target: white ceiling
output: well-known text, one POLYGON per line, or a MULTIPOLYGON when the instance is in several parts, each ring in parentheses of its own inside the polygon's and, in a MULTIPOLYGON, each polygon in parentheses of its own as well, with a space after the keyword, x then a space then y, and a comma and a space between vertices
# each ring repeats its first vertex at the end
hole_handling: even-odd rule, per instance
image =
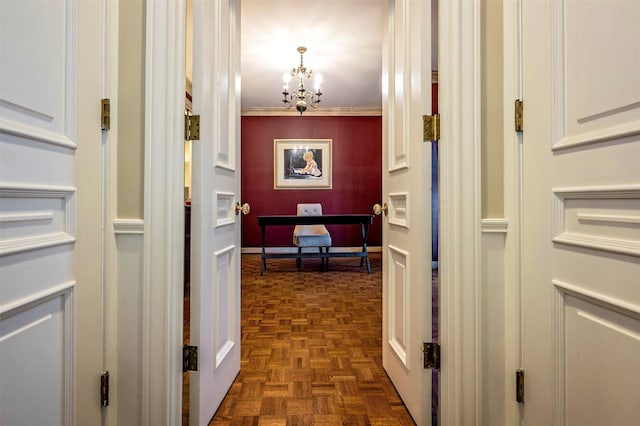
MULTIPOLYGON (((282 101, 282 75, 299 65, 298 45, 308 47, 304 57, 305 66, 313 70, 314 75, 321 74, 323 83, 321 89, 323 94, 320 106, 326 108, 381 109, 381 91, 383 16, 384 0, 242 0, 241 7, 242 54, 241 59, 242 85, 242 109, 257 109, 284 108, 282 101)), ((290 87, 294 87, 295 82, 291 80, 290 87)))

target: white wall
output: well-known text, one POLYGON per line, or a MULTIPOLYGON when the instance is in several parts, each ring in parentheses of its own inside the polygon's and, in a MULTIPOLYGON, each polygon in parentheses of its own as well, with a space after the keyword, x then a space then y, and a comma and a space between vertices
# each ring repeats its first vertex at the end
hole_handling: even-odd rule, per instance
POLYGON ((142 424, 142 308, 143 224, 141 220, 115 220, 114 227, 116 236, 117 256, 117 321, 117 355, 116 376, 112 378, 113 382, 117 417, 112 424, 120 426, 136 426, 142 424))
POLYGON ((480 425, 505 425, 505 395, 507 391, 505 387, 505 296, 505 244, 508 227, 506 219, 485 219, 482 223, 481 262, 482 277, 479 291, 480 311, 480 377, 481 383, 479 395, 481 408, 480 425))

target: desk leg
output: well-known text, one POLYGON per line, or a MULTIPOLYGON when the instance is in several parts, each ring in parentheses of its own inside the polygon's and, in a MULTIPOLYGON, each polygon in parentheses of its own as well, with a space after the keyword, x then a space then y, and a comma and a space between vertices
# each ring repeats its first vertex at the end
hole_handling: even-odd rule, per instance
POLYGON ((265 235, 265 228, 266 228, 263 224, 261 227, 261 232, 262 252, 261 272, 260 275, 262 276, 264 272, 266 269, 266 262, 265 235))
POLYGON ((362 266, 363 261, 366 261, 367 271, 370 275, 371 270, 370 263, 368 256, 367 241, 368 236, 369 226, 368 224, 361 224, 362 244, 362 251, 364 255, 361 259, 360 267, 361 266, 362 266))

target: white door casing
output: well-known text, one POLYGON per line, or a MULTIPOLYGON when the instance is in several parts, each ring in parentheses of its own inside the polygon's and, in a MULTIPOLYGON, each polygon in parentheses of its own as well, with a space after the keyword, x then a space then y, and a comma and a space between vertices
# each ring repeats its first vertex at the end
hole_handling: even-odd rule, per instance
POLYGON ((0 424, 48 424, 52 425, 101 424, 99 377, 103 367, 102 230, 102 146, 99 110, 103 87, 103 3, 52 1, 39 3, 5 2, 0 3, 0 33, 2 71, 0 77, 0 330, 0 424))
POLYGON ((240 369, 240 216, 236 214, 236 203, 240 202, 239 140, 240 134, 240 92, 239 81, 240 59, 240 16, 239 3, 233 0, 217 2, 194 1, 193 66, 193 112, 201 117, 200 140, 193 142, 193 169, 191 247, 191 344, 199 347, 199 371, 190 373, 190 425, 206 425, 219 406, 240 369))
MULTIPOLYGON (((147 5, 147 26, 145 166, 145 253, 143 281, 142 425, 174 424, 180 422, 181 392, 181 336, 182 308, 172 298, 180 300, 182 292, 182 253, 179 243, 183 237, 184 227, 182 220, 184 210, 180 203, 183 196, 183 146, 175 142, 181 140, 184 103, 184 44, 179 38, 184 32, 184 10, 180 1, 168 2, 153 2, 147 5), (149 291, 153 282, 155 292, 149 291), (155 358, 150 356, 154 347, 155 358)), ((441 197, 441 272, 447 287, 442 293, 442 396, 441 400, 443 423, 460 424, 468 419, 473 420, 478 410, 476 316, 475 301, 479 222, 479 154, 477 148, 478 99, 477 90, 479 32, 479 10, 474 2, 442 2, 439 9, 440 46, 456 46, 456 50, 442 48, 439 53, 440 85, 439 109, 442 115, 442 139, 452 147, 442 146, 441 197), (471 149, 462 149, 463 143, 471 143, 471 149), (470 232, 459 233, 464 228, 470 232)))
POLYGON ((525 401, 523 409, 523 424, 632 425, 640 418, 640 252, 640 76, 640 3, 620 1, 523 2, 523 94, 525 117, 523 140, 523 336, 523 366, 525 373, 525 401))
POLYGON ((430 423, 431 371, 423 369, 422 344, 431 340, 431 199, 431 147, 429 142, 422 142, 422 115, 431 113, 431 41, 430 22, 431 4, 427 1, 388 1, 386 31, 383 49, 383 202, 387 204, 387 215, 383 217, 383 366, 417 424, 430 423))

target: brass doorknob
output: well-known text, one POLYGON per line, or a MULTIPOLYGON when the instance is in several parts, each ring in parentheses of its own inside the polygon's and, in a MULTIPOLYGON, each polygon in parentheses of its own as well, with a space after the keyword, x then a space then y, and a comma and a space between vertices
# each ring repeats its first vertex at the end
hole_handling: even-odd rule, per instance
POLYGON ((236 215, 238 215, 241 213, 245 215, 247 215, 250 211, 250 205, 247 203, 242 204, 242 205, 238 202, 236 202, 236 215))
POLYGON ((375 204, 373 207, 373 211, 375 215, 379 215, 383 212, 386 217, 388 214, 388 207, 387 203, 383 203, 385 204, 382 206, 379 204, 375 204))

